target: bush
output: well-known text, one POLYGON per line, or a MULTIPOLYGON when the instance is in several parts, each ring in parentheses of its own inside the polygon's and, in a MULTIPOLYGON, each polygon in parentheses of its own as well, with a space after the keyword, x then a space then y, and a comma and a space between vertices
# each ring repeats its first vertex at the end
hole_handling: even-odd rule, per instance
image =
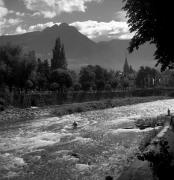
POLYGON ((0 112, 5 110, 5 107, 1 105, 0 106, 0 112))
POLYGON ((2 98, 0 98, 0 105, 5 105, 5 100, 2 98))
POLYGON ((163 118, 157 117, 159 118, 155 118, 143 119, 138 119, 135 123, 135 124, 138 128, 143 129, 150 127, 163 126, 164 122, 164 119, 166 118, 161 117, 163 118))
POLYGON ((75 83, 77 84, 74 84, 73 89, 75 91, 80 91, 81 89, 81 85, 79 83, 75 83))
POLYGON ((76 106, 76 112, 81 113, 79 112, 83 112, 83 108, 78 106, 77 108, 76 106))
POLYGON ((112 89, 111 85, 110 84, 106 84, 105 87, 106 92, 107 91, 111 91, 112 89))
POLYGON ((32 81, 31 80, 27 80, 26 85, 27 90, 28 89, 32 89, 34 85, 32 81))
POLYGON ((157 151, 157 148, 148 150, 147 151, 143 153, 144 159, 145 160, 149 161, 152 169, 155 176, 159 178, 159 180, 168 179, 167 177, 173 177, 169 175, 172 175, 174 167, 173 168, 172 161, 173 157, 171 153, 169 153, 168 148, 169 150, 168 142, 164 139, 160 139, 159 143, 158 144, 159 149, 157 151))
POLYGON ((0 102, 1 100, 1 105, 8 106, 6 105, 10 104, 11 100, 11 96, 9 90, 6 86, 2 87, 0 89, 0 100, 1 98, 0 102))
POLYGON ((0 111, 3 111, 5 108, 5 104, 6 104, 4 99, 2 98, 0 98, 0 111))
POLYGON ((53 83, 58 83, 61 89, 64 87, 69 88, 72 86, 72 78, 70 74, 67 70, 61 69, 57 69, 53 71, 52 71, 50 75, 50 81, 53 83))
POLYGON ((132 96, 136 97, 140 97, 155 96, 161 96, 163 94, 161 90, 160 89, 156 89, 152 88, 154 89, 137 89, 132 91, 132 96))
POLYGON ((174 97, 174 92, 171 92, 167 95, 170 97, 174 97))
POLYGON ((51 90, 54 91, 58 90, 60 87, 58 83, 55 82, 51 84, 50 87, 51 90))

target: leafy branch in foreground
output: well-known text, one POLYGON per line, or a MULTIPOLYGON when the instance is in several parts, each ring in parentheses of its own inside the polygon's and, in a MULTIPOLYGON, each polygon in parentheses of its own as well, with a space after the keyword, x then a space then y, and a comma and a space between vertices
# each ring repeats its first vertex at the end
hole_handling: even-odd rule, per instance
POLYGON ((126 3, 125 4, 123 8, 127 13, 128 22, 130 29, 130 33, 134 33, 134 37, 132 39, 130 43, 129 51, 132 52, 134 49, 138 49, 141 45, 147 42, 148 42, 155 45, 156 46, 156 50, 154 54, 154 56, 157 61, 157 65, 161 65, 161 69, 162 71, 166 69, 167 68, 173 68, 174 66, 174 59, 173 46, 172 42, 174 41, 174 36, 170 36, 172 35, 174 31, 174 27, 173 26, 169 26, 173 20, 173 10, 172 1, 168 0, 165 1, 165 4, 163 1, 153 0, 124 0, 122 1, 126 3))

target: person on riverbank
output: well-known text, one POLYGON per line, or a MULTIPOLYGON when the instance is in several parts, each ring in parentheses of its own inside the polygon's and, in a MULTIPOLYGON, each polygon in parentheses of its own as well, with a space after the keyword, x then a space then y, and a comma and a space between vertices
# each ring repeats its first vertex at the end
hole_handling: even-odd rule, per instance
POLYGON ((170 114, 170 109, 168 109, 167 116, 170 116, 171 112, 170 114))

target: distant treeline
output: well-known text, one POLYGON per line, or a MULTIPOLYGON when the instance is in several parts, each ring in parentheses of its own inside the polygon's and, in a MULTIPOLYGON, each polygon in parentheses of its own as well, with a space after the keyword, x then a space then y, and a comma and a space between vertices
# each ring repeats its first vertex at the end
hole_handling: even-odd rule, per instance
MULTIPOLYGON (((59 38, 58 38, 55 43, 52 53, 53 55, 50 63, 46 60, 37 59, 34 50, 27 53, 23 52, 21 47, 9 44, 0 47, 0 83, 1 87, 6 87, 10 92, 15 91, 21 92, 25 91, 25 92, 33 90, 42 91, 48 90, 62 92, 66 91, 70 89, 74 91, 78 91, 82 90, 86 91, 93 90, 115 90, 118 86, 118 76, 120 76, 120 72, 116 71, 109 71, 103 68, 98 65, 94 66, 90 65, 88 66, 82 67, 79 73, 76 73, 75 71, 68 69, 64 47, 59 38)), ((128 82, 123 82, 122 80, 121 84, 124 88, 128 86, 128 82)))
MULTIPOLYGON (((12 93, 18 94, 25 93, 33 91, 52 91, 56 92, 60 94, 64 94, 68 91, 74 92, 83 91, 88 91, 92 92, 101 91, 110 91, 131 89, 136 87, 141 88, 145 88, 156 87, 161 84, 161 74, 155 69, 148 67, 141 67, 137 73, 132 67, 128 65, 127 58, 124 65, 123 70, 124 71, 108 70, 98 65, 88 65, 81 68, 79 73, 72 70, 68 69, 68 65, 64 48, 64 46, 61 42, 60 38, 57 38, 54 47, 52 51, 52 57, 51 61, 45 60, 37 59, 34 51, 31 51, 25 54, 20 46, 16 45, 7 44, 3 46, 0 46, 0 104, 2 104, 3 98, 7 96, 12 93)), ((174 84, 174 74, 170 72, 169 84, 173 86, 174 84)))

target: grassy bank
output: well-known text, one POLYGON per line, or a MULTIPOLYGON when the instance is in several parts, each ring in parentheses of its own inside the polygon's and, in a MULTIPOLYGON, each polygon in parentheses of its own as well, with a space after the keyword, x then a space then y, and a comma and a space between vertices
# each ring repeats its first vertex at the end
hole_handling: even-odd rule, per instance
POLYGON ((155 130, 150 133, 145 137, 140 145, 140 154, 137 155, 137 160, 136 158, 127 170, 126 168, 118 179, 119 180, 129 180, 131 176, 134 180, 145 179, 152 180, 157 179, 161 180, 168 179, 173 179, 174 163, 174 130, 172 126, 170 126, 170 128, 164 133, 162 137, 156 137, 159 131, 160 130, 156 131, 155 130))
POLYGON ((140 103, 148 102, 165 99, 168 99, 168 97, 162 96, 154 96, 150 97, 137 97, 121 98, 104 100, 80 103, 66 104, 61 105, 45 106, 46 107, 29 108, 23 109, 10 107, 0 113, 0 126, 4 125, 7 126, 13 123, 26 121, 38 118, 49 116, 60 116, 75 113, 85 112, 88 111, 104 109, 117 107, 120 106, 130 105, 140 103))

